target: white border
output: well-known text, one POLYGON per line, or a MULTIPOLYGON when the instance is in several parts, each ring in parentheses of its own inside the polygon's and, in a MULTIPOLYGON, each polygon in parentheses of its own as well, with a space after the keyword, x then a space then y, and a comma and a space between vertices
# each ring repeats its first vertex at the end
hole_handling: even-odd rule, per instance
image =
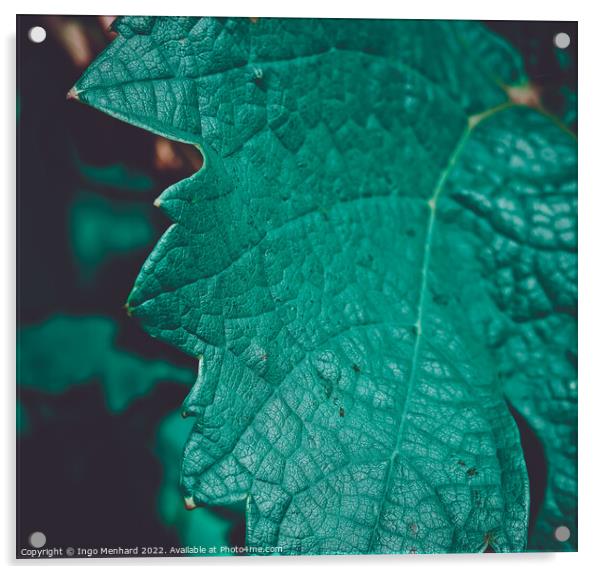
MULTIPOLYGON (((4 2, 2 8, 2 70, 0 94, 3 128, 1 137, 3 186, 0 260, 2 275, 0 364, 4 366, 3 388, 5 393, 2 449, 4 465, 2 474, 3 518, 0 522, 0 544, 3 562, 14 565, 14 485, 14 422, 15 230, 15 13, 91 14, 192 14, 202 12, 206 15, 299 16, 539 20, 579 20, 579 202, 579 301, 580 383, 579 442, 579 553, 538 555, 426 556, 357 556, 333 557, 176 559, 44 561, 44 566, 52 570, 82 565, 120 570, 127 565, 155 569, 175 566, 207 569, 222 568, 248 572, 306 569, 310 567, 318 572, 331 572, 333 568, 343 568, 348 572, 360 572, 370 568, 393 572, 408 568, 430 573, 440 567, 465 572, 494 572, 512 570, 517 573, 535 570, 566 574, 567 569, 585 569, 601 561, 596 552, 602 552, 598 539, 602 517, 601 493, 602 471, 599 440, 602 402, 602 371, 599 361, 602 336, 600 249, 602 245, 602 165, 602 124, 600 120, 601 21, 596 18, 595 2, 581 0, 547 1, 506 0, 488 3, 465 0, 404 2, 376 0, 327 4, 324 0, 307 0, 287 4, 274 1, 197 1, 119 1, 87 2, 68 0, 50 2, 21 0, 4 2)), ((21 561, 16 565, 28 569, 40 566, 43 562, 21 561)))

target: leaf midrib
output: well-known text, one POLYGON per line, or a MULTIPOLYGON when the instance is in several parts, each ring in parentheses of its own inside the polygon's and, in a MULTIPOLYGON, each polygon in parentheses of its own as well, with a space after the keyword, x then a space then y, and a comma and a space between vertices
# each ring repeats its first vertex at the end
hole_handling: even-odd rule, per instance
POLYGON ((479 123, 499 113, 516 105, 509 101, 498 106, 467 118, 466 126, 449 158, 447 165, 440 175, 432 195, 427 201, 429 212, 425 237, 421 270, 421 281, 419 291, 415 327, 416 333, 411 362, 407 389, 402 412, 397 429, 395 446, 389 458, 385 484, 375 522, 368 545, 368 552, 373 550, 376 536, 392 479, 395 460, 399 455, 410 403, 414 391, 418 359, 422 338, 422 320, 426 293, 428 286, 428 277, 431 255, 433 233, 435 226, 438 201, 442 193, 448 178, 462 153, 471 134, 479 123))

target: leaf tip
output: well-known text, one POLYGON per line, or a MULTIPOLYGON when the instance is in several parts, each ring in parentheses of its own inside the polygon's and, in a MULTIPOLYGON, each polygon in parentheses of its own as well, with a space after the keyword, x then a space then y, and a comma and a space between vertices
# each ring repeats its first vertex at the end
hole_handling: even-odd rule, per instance
POLYGON ((160 207, 162 202, 161 201, 160 197, 158 197, 154 200, 153 205, 158 208, 160 207))
POLYGON ((74 86, 67 92, 66 96, 66 100, 79 100, 79 93, 74 86))
POLYGON ((124 305, 123 307, 125 310, 128 316, 128 317, 132 317, 134 308, 130 305, 129 301, 127 301, 124 305))
POLYGON ((102 18, 101 16, 101 21, 104 26, 105 30, 106 33, 111 34, 117 34, 117 32, 114 25, 115 25, 116 17, 114 16, 103 16, 102 18))
POLYGON ((193 497, 185 497, 184 500, 184 502, 186 510, 192 510, 197 507, 196 506, 193 497))
POLYGON ((538 109, 542 107, 540 92, 538 87, 530 83, 525 83, 527 84, 516 86, 508 86, 505 88, 509 99, 515 104, 534 108, 538 109))

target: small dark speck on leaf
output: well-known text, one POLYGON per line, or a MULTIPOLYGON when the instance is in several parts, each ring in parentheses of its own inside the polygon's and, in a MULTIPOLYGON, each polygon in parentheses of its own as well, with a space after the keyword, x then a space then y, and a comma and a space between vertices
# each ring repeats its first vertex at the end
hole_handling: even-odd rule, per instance
POLYGON ((572 350, 568 349, 565 352, 565 356, 567 360, 573 364, 577 364, 577 356, 572 350))
POLYGON ((343 407, 340 407, 339 410, 339 415, 340 417, 344 417, 345 415, 345 411, 343 407))
POLYGON ((263 71, 261 68, 254 68, 253 72, 252 81, 258 89, 264 91, 266 87, 265 84, 264 76, 263 71))
POLYGON ((466 473, 469 477, 473 477, 478 474, 477 469, 473 467, 470 467, 466 472, 466 473))
POLYGON ((352 366, 353 371, 356 373, 360 373, 361 371, 360 367, 356 364, 354 363, 352 366))
POLYGON ((450 300, 449 296, 444 294, 435 294, 433 298, 433 301, 437 304, 442 306, 446 306, 449 304, 450 300))
POLYGON ((415 230, 411 228, 410 228, 406 230, 406 235, 410 237, 414 237, 416 234, 415 230))
POLYGON ((463 467, 467 465, 466 464, 463 460, 459 460, 458 462, 458 466, 459 465, 463 467))

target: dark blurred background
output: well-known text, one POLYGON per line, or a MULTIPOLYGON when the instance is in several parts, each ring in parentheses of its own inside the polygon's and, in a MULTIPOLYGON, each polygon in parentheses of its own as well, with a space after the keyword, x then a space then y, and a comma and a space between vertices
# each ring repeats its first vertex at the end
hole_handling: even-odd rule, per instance
POLYGON ((176 144, 120 122, 66 98, 66 93, 89 63, 112 38, 98 17, 20 16, 17 24, 18 220, 18 455, 17 548, 26 546, 31 532, 40 531, 47 535, 47 545, 66 547, 203 545, 207 547, 244 543, 244 522, 241 508, 186 511, 177 488, 181 451, 193 421, 180 418, 180 406, 195 378, 198 361, 149 337, 124 311, 124 304, 142 263, 170 222, 151 204, 164 188, 201 168, 201 157, 192 147, 176 144), (35 25, 47 30, 47 39, 39 45, 30 41, 27 32, 35 25))
MULTIPOLYGON (((18 293, 17 508, 17 548, 26 547, 32 531, 44 532, 49 546, 73 547, 201 545, 205 547, 244 544, 243 508, 185 509, 177 486, 181 452, 192 422, 179 417, 179 408, 196 375, 197 361, 150 337, 125 313, 124 304, 142 263, 170 222, 151 203, 169 184, 189 176, 202 166, 202 158, 192 146, 175 143, 120 122, 66 98, 66 94, 88 64, 112 38, 109 17, 83 16, 19 16, 17 22, 18 293), (33 26, 44 26, 48 36, 42 44, 32 43, 27 34, 33 26)), ((542 105, 576 132, 577 128, 576 22, 485 22, 521 51, 542 105), (572 42, 566 51, 555 47, 552 40, 557 32, 568 32, 572 42)), ((540 445, 525 423, 518 417, 532 485, 532 516, 542 502, 546 471, 540 445)))

